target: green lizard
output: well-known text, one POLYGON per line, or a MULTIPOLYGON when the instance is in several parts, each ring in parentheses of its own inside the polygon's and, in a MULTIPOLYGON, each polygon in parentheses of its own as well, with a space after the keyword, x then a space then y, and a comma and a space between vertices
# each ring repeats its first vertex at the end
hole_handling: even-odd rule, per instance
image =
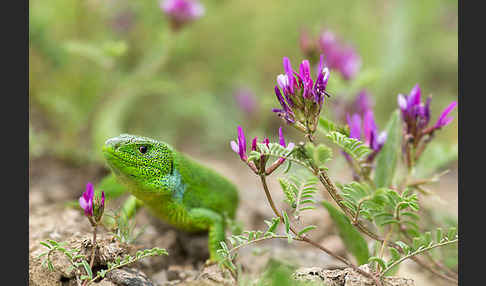
MULTIPOLYGON (((210 261, 216 262, 219 258, 217 251, 220 247, 220 241, 225 240, 225 217, 234 218, 238 202, 238 195, 236 187, 226 179, 212 170, 196 162, 176 151, 168 144, 144 137, 123 134, 107 140, 103 148, 104 157, 117 181, 126 187, 127 191, 133 195, 127 201, 124 206, 124 212, 131 217, 139 207, 143 205, 155 216, 179 229, 190 232, 208 231, 209 237, 209 245, 210 261)), ((120 188, 116 188, 115 196, 120 194, 120 188)), ((109 192, 106 198, 110 198, 109 192)))

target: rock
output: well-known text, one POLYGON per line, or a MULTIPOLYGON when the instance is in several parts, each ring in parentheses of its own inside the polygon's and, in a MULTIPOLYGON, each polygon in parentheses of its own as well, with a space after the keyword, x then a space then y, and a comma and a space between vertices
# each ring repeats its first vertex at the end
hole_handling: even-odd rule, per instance
POLYGON ((300 268, 295 271, 293 275, 293 278, 300 281, 312 281, 317 282, 321 281, 322 285, 335 286, 344 286, 346 273, 344 270, 326 270, 320 267, 308 267, 306 268, 300 268))
POLYGON ((106 278, 114 283, 119 286, 155 286, 151 280, 141 271, 133 268, 122 268, 116 269, 111 271, 107 273, 106 278))
MULTIPOLYGON (((324 269, 320 267, 309 267, 307 268, 300 268, 295 271, 293 275, 294 279, 302 281, 311 281, 322 282, 322 285, 335 286, 369 286, 376 285, 372 279, 363 276, 351 268, 332 270, 324 269)), ((398 277, 385 277, 383 280, 383 286, 415 286, 414 280, 410 279, 398 277)), ((368 265, 364 265, 359 268, 368 272, 369 270, 368 265)))
POLYGON ((234 279, 230 274, 228 270, 222 270, 218 264, 212 264, 204 267, 201 272, 198 276, 196 280, 199 282, 206 283, 209 285, 236 285, 236 281, 234 279))
POLYGON ((101 280, 98 284, 97 282, 96 286, 118 286, 115 283, 109 280, 105 279, 101 280))

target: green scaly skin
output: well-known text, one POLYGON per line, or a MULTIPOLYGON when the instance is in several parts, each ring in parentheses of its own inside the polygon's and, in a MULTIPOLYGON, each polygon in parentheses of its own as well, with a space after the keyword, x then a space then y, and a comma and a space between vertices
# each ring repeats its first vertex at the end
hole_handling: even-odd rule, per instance
MULTIPOLYGON (((234 218, 238 202, 238 195, 236 187, 226 179, 214 171, 196 162, 176 151, 168 144, 144 137, 123 134, 117 137, 108 139, 103 147, 103 154, 117 181, 124 185, 127 191, 134 195, 124 204, 124 212, 131 217, 141 205, 147 207, 152 214, 179 229, 189 232, 209 231, 209 243, 210 261, 218 261, 219 257, 216 250, 220 248, 220 242, 225 240, 225 217, 234 218)), ((114 196, 120 195, 119 188, 114 196)))

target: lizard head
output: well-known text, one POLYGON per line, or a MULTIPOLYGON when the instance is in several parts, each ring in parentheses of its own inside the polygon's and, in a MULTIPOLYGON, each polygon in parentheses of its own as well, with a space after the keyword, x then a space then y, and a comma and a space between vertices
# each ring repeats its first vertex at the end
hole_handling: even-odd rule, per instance
POLYGON ((121 135, 107 140, 102 148, 104 157, 107 163, 115 175, 121 182, 130 187, 132 186, 137 189, 149 191, 156 190, 159 186, 161 179, 173 171, 173 152, 170 146, 162 142, 150 138, 124 134, 121 135))

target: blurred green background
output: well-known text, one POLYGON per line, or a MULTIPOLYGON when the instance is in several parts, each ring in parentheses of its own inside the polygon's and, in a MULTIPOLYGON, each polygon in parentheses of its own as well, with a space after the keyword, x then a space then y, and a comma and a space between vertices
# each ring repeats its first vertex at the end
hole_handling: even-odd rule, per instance
MULTIPOLYGON (((208 155, 222 149, 218 159, 231 153, 228 142, 236 137, 236 126, 241 124, 249 135, 276 137, 280 120, 270 109, 278 106, 273 90, 277 75, 283 72, 282 57, 288 56, 295 69, 304 56, 298 44, 301 28, 307 28, 315 37, 324 28, 330 29, 341 38, 353 45, 362 58, 361 72, 353 83, 340 80, 337 72, 332 73, 328 88, 333 96, 324 109, 326 115, 331 114, 332 101, 341 98, 351 99, 360 88, 365 88, 373 95, 378 126, 383 127, 391 112, 396 106, 397 93, 407 93, 418 82, 424 95, 432 94, 432 121, 436 120, 440 112, 451 100, 458 100, 458 59, 457 0, 318 1, 204 0, 205 16, 175 33, 170 32, 167 16, 160 10, 158 0, 141 1, 121 0, 100 1, 30 0, 29 32, 30 155, 34 157, 47 154, 79 160, 101 160, 100 146, 105 139, 126 132, 158 138, 184 150, 191 149, 208 155), (250 114, 244 112, 235 101, 234 93, 237 88, 251 89, 258 99, 257 111, 250 114)), ((441 144, 457 145, 457 119, 439 134, 441 144)), ((289 128, 285 129, 289 137, 295 136, 289 128)))

